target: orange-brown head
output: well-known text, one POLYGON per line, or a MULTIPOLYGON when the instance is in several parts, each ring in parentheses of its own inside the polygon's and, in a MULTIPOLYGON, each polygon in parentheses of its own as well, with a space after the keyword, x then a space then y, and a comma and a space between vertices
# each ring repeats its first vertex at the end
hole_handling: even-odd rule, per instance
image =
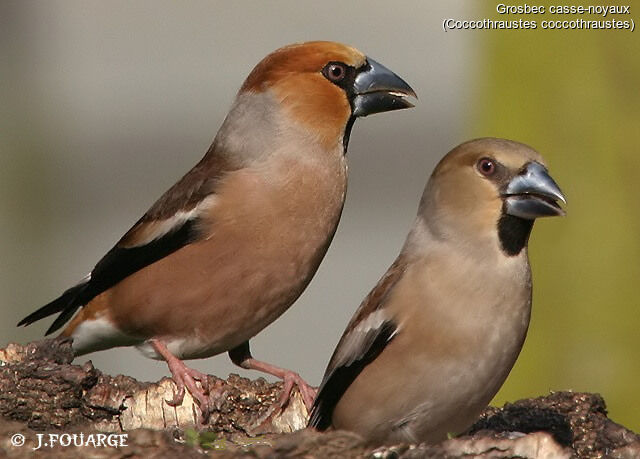
POLYGON ((411 103, 406 100, 407 96, 415 96, 413 89, 404 81, 392 72, 354 48, 339 43, 323 41, 315 41, 285 46, 268 55, 250 73, 239 92, 239 97, 244 95, 269 93, 292 119, 313 131, 328 145, 342 139, 345 148, 354 118, 374 113, 412 107, 411 103))

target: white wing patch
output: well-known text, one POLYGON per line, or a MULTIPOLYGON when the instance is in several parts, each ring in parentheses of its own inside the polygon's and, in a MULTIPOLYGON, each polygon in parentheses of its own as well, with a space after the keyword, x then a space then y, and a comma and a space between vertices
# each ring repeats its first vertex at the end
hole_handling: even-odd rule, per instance
MULTIPOLYGON (((378 309, 370 314, 345 336, 344 340, 337 351, 333 363, 332 370, 341 366, 348 366, 360 358, 367 351, 378 335, 378 332, 381 327, 392 319, 385 309, 378 309)), ((389 340, 399 332, 399 327, 389 336, 389 340)))
POLYGON ((175 228, 178 228, 188 221, 196 218, 216 205, 218 200, 217 196, 212 194, 208 196, 192 209, 188 211, 178 211, 171 218, 149 222, 145 222, 136 232, 135 238, 135 242, 124 245, 122 247, 131 248, 143 246, 151 242, 164 236, 175 228))

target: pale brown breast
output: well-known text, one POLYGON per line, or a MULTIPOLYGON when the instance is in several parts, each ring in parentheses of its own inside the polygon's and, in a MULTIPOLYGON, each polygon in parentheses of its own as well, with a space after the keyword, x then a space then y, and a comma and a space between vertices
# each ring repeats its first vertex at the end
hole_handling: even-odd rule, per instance
POLYGON ((410 265, 390 296, 386 308, 390 317, 394 317, 398 324, 398 333, 380 355, 360 373, 336 406, 333 417, 334 426, 357 431, 369 438, 383 438, 406 441, 438 441, 447 437, 447 433, 463 431, 487 404, 504 381, 522 346, 528 324, 530 311, 530 282, 528 264, 524 252, 519 260, 505 258, 504 267, 496 263, 485 266, 447 250, 410 265), (367 417, 358 416, 358 406, 369 405, 367 417))

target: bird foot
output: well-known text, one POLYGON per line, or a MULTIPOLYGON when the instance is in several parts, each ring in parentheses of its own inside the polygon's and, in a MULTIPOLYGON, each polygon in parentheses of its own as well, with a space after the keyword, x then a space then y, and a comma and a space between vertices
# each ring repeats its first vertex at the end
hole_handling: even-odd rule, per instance
POLYGON ((284 407, 288 403, 291 398, 293 387, 297 386, 299 390, 306 408, 308 412, 310 412, 317 392, 317 390, 311 386, 297 373, 288 370, 282 375, 283 383, 283 391, 279 401, 280 407, 284 407))
POLYGON ((178 359, 167 362, 177 389, 171 400, 164 400, 167 404, 174 407, 181 405, 184 399, 185 389, 187 389, 200 408, 200 423, 204 425, 207 421, 211 412, 210 389, 208 376, 194 369, 188 367, 178 359))
POLYGON ((247 342, 242 346, 230 351, 230 356, 233 362, 243 368, 247 369, 260 371, 277 377, 283 380, 283 390, 279 402, 280 408, 282 408, 288 403, 291 398, 293 387, 297 385, 305 406, 308 412, 310 412, 317 392, 317 390, 311 386, 297 373, 256 359, 251 356, 247 342))
POLYGON ((282 416, 286 410, 287 405, 293 396, 293 388, 297 385, 307 412, 310 413, 311 409, 317 390, 309 385, 296 373, 285 369, 283 372, 279 372, 278 376, 283 380, 283 388, 281 396, 278 402, 271 405, 256 421, 254 425, 249 427, 248 434, 252 436, 273 432, 274 424, 279 416, 282 416))
MULTIPOLYGON (((178 358, 170 352, 162 341, 158 339, 151 339, 150 344, 158 354, 162 356, 167 363, 177 390, 171 400, 164 400, 167 404, 174 407, 182 404, 185 394, 185 390, 188 390, 194 400, 198 405, 200 409, 199 421, 201 425, 205 425, 212 410, 210 388, 208 376, 194 369, 188 367, 178 358)), ((222 389, 216 386, 215 393, 216 397, 222 395, 222 389)))

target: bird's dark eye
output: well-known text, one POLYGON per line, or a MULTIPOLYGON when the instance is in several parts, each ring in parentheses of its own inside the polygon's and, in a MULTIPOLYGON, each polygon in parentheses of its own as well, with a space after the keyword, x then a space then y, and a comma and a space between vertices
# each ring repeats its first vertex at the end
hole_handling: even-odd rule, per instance
POLYGON ((342 81, 345 77, 347 72, 345 64, 339 63, 329 63, 323 70, 323 74, 331 81, 335 83, 342 81))
POLYGON ((486 176, 491 176, 495 172, 496 168, 495 161, 491 159, 487 158, 481 158, 477 164, 477 168, 480 172, 482 174, 486 176))

